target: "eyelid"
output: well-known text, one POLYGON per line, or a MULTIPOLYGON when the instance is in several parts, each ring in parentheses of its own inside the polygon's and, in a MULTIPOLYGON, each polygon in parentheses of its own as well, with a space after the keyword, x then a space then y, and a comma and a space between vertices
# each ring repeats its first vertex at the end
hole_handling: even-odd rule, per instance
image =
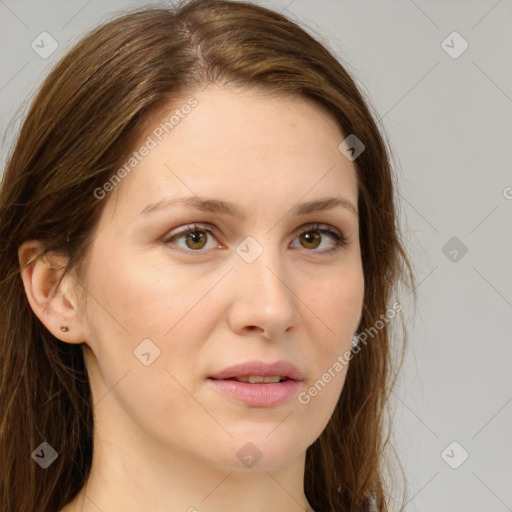
MULTIPOLYGON (((308 252, 322 254, 328 254, 342 248, 349 243, 349 242, 342 231, 328 224, 316 223, 315 222, 305 224, 295 230, 295 235, 293 240, 304 233, 317 231, 329 235, 334 241, 334 246, 329 249, 325 249, 320 251, 304 249, 308 252)), ((218 229, 213 224, 200 222, 198 223, 192 223, 185 225, 176 232, 170 231, 162 237, 162 242, 169 244, 171 240, 180 238, 190 232, 197 231, 203 231, 209 233, 218 240, 217 235, 218 229)), ((199 250, 185 249, 180 247, 178 248, 188 254, 199 254, 209 252, 206 250, 199 250)))
POLYGON ((295 238, 305 233, 316 231, 329 236, 334 240, 334 246, 330 248, 319 251, 311 250, 309 252, 306 248, 306 252, 315 253, 322 255, 328 255, 338 251, 350 243, 348 239, 347 239, 342 231, 328 224, 315 223, 311 223, 299 228, 295 238))
MULTIPOLYGON (((199 231, 203 231, 215 236, 216 236, 216 229, 213 225, 206 223, 193 223, 182 226, 182 228, 175 232, 172 230, 165 234, 162 238, 162 243, 169 243, 171 240, 179 238, 190 232, 199 231)), ((201 251, 197 251, 189 250, 196 253, 201 251)))

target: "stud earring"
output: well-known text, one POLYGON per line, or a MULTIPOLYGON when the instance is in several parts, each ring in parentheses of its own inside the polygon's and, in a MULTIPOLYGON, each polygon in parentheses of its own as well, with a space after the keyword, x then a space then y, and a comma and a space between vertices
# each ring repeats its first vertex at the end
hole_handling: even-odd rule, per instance
POLYGON ((64 332, 68 332, 69 331, 69 327, 67 326, 62 326, 61 325, 60 330, 64 332))
POLYGON ((352 349, 354 349, 358 346, 359 340, 359 335, 356 333, 355 333, 352 339, 352 349))

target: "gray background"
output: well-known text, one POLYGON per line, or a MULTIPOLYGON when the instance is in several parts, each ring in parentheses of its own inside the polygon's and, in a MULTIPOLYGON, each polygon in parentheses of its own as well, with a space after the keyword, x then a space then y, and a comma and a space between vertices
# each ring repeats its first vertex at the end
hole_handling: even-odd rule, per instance
MULTIPOLYGON (((359 82, 383 123, 393 153, 400 186, 402 228, 418 279, 419 305, 415 321, 410 320, 410 347, 399 388, 394 395, 396 414, 394 442, 406 473, 409 489, 406 511, 431 512, 491 512, 512 511, 512 385, 511 330, 512 294, 511 261, 512 177, 511 172, 512 112, 512 1, 454 1, 398 0, 383 2, 332 0, 259 1, 303 23, 336 53, 359 82), (470 46, 455 59, 444 50, 459 52, 462 41, 449 37, 443 48, 442 42, 456 30, 470 46), (461 465, 463 450, 470 455, 461 465)), ((27 102, 53 64, 90 28, 133 6, 151 3, 122 0, 56 1, 0 0, 0 122, 2 167, 27 102), (45 60, 30 47, 43 30, 51 34, 60 47, 45 60)), ((401 298, 406 316, 413 315, 406 296, 401 298)))

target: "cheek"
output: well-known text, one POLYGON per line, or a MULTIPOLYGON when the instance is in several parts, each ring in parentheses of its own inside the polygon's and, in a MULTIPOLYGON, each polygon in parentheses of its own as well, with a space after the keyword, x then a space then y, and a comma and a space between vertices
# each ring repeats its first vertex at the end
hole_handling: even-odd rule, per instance
POLYGON ((184 272, 179 266, 160 261, 151 262, 151 258, 131 258, 127 255, 118 255, 115 266, 106 262, 95 275, 97 295, 101 298, 105 320, 110 324, 113 319, 122 332, 129 331, 132 337, 148 337, 152 335, 161 339, 177 328, 187 324, 188 316, 207 293, 210 286, 210 280, 194 276, 192 272, 184 272))
MULTIPOLYGON (((178 384, 172 380, 167 370, 183 384, 188 385, 203 344, 219 321, 219 315, 214 312, 220 303, 218 293, 214 286, 221 276, 203 271, 199 273, 199 266, 191 266, 187 271, 162 259, 152 261, 148 258, 118 254, 96 265, 98 271, 93 274, 94 280, 90 287, 98 301, 91 300, 93 322, 99 337, 90 340, 107 388, 112 385, 130 369, 132 373, 143 369, 147 373, 139 377, 146 380, 148 375, 160 385, 175 388, 178 384), (150 351, 151 366, 145 367, 138 357, 150 351), (159 366, 163 374, 155 375, 149 370, 159 366)), ((142 400, 151 400, 153 382, 145 380, 138 391, 147 394, 142 400)))
POLYGON ((95 358, 91 373, 96 389, 95 401, 104 396, 100 403, 108 417, 114 413, 127 414, 146 430, 151 431, 156 438, 178 433, 180 422, 174 418, 189 418, 193 416, 204 422, 200 408, 191 412, 191 398, 186 390, 191 389, 190 380, 205 331, 215 320, 208 314, 213 305, 204 297, 213 284, 210 279, 194 280, 189 273, 180 272, 171 266, 132 264, 118 255, 110 261, 116 261, 115 266, 105 261, 103 265, 97 264, 98 271, 92 274, 91 293, 97 300, 89 301, 97 335, 92 344, 95 358), (159 430, 161 423, 156 424, 153 418, 161 418, 163 430, 159 430), (194 282, 202 283, 194 286, 194 282))
POLYGON ((326 335, 318 338, 325 342, 325 349, 344 346, 349 338, 351 340, 361 313, 364 297, 364 280, 362 271, 357 269, 353 271, 345 271, 337 273, 332 273, 329 277, 316 284, 310 283, 309 287, 305 288, 301 291, 304 301, 311 310, 312 314, 317 317, 317 321, 311 324, 324 331, 326 335))
POLYGON ((311 371, 301 403, 321 418, 318 424, 326 423, 333 412, 344 385, 350 359, 350 352, 353 334, 356 330, 360 316, 364 298, 364 280, 362 269, 331 274, 331 279, 322 281, 323 286, 312 286, 307 297, 307 305, 311 308, 312 312, 309 317, 309 337, 312 342, 308 359, 311 363, 311 371))

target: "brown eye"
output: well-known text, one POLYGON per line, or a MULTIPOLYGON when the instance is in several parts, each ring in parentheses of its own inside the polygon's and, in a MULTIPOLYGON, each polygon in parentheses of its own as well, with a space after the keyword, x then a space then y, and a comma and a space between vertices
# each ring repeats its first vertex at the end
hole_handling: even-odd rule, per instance
POLYGON ((298 238, 302 248, 310 250, 310 252, 317 253, 320 255, 330 254, 340 249, 348 243, 347 239, 337 230, 329 226, 321 227, 317 224, 309 225, 298 234, 298 238), (323 250, 315 250, 326 240, 327 242, 330 238, 333 243, 323 250))
POLYGON ((204 232, 198 230, 189 232, 185 235, 185 239, 187 247, 194 250, 201 249, 206 245, 207 239, 207 234, 204 232))
POLYGON ((311 232, 306 232, 300 235, 301 241, 303 243, 304 247, 310 249, 314 249, 318 247, 320 245, 321 241, 321 237, 319 233, 318 232, 310 231, 311 232))
POLYGON ((185 229, 176 233, 171 233, 164 237, 162 240, 165 244, 178 246, 185 250, 188 250, 192 252, 207 252, 202 250, 207 246, 209 237, 214 238, 213 230, 207 226, 194 225, 190 225, 185 229), (178 241, 184 241, 185 245, 183 247, 182 243, 174 243, 178 241))

